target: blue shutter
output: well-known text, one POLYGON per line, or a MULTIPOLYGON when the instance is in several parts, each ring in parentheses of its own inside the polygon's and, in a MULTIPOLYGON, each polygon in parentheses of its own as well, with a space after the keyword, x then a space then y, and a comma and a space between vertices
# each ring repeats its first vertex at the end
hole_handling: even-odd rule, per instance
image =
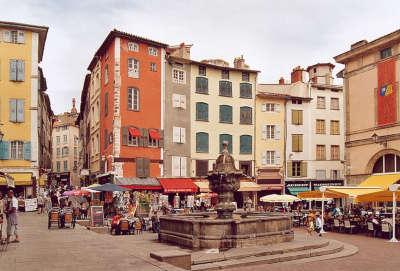
POLYGON ((24 100, 22 99, 17 99, 16 102, 17 111, 16 114, 16 121, 19 122, 24 122, 24 100))
POLYGON ((220 105, 220 122, 227 123, 232 123, 232 107, 227 105, 220 105))
POLYGON ((240 97, 243 98, 252 98, 252 85, 249 83, 240 83, 240 97))
POLYGON ((31 142, 27 141, 29 142, 24 142, 23 149, 23 156, 24 160, 31 160, 31 142))
POLYGON ((196 152, 203 153, 208 153, 209 151, 209 136, 208 134, 203 132, 200 132, 196 134, 196 152))
POLYGON ((10 60, 9 76, 9 80, 12 81, 16 81, 17 79, 17 60, 10 60))
POLYGON ((7 160, 9 159, 10 143, 6 141, 2 141, 1 143, 0 141, 0 160, 7 160))
POLYGON ((17 81, 24 81, 25 75, 25 62, 22 60, 18 60, 17 63, 17 81))
POLYGON ((9 121, 12 122, 16 122, 17 120, 17 100, 15 99, 10 99, 9 102, 9 121))
POLYGON ((232 149, 233 149, 232 145, 233 145, 232 139, 232 135, 226 134, 220 134, 220 152, 222 152, 223 148, 223 142, 226 141, 228 142, 228 151, 231 155, 232 153, 232 149))
POLYGON ((240 136, 240 153, 243 154, 251 154, 252 152, 252 137, 249 135, 244 135, 240 136))

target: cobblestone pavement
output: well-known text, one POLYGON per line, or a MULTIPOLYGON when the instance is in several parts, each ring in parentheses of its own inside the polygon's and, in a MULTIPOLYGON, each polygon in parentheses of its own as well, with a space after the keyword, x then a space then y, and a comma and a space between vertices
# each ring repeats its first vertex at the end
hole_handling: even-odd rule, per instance
MULTIPOLYGON (((157 261, 148 257, 151 251, 174 249, 174 247, 158 243, 155 234, 145 233, 141 235, 123 236, 113 236, 91 232, 80 226, 75 229, 56 229, 48 230, 46 217, 31 213, 21 213, 19 229, 22 243, 16 244, 10 244, 6 252, 0 252, 0 271, 44 271, 51 270, 57 271, 66 270, 70 271, 103 270, 125 270, 155 271, 164 270, 176 271, 181 269, 157 261)), ((355 235, 331 233, 327 233, 325 237, 356 245, 360 251, 355 255, 350 257, 316 262, 307 262, 301 261, 269 265, 253 265, 246 267, 234 268, 229 270, 255 271, 259 270, 280 271, 291 271, 304 270, 308 271, 341 270, 361 271, 378 270, 388 270, 393 271, 400 270, 400 243, 395 244, 386 242, 384 239, 367 237, 362 235, 355 235)), ((299 234, 304 234, 304 230, 297 230, 299 234)))

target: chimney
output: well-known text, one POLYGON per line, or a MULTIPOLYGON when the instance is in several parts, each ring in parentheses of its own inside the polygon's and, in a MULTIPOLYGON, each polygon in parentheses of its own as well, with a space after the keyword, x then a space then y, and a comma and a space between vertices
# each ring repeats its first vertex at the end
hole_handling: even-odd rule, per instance
POLYGON ((304 69, 299 66, 295 67, 292 71, 291 76, 291 82, 292 84, 300 81, 303 82, 304 82, 303 74, 304 70, 304 69))
POLYGON ((245 69, 249 68, 249 66, 245 64, 245 58, 244 60, 243 55, 239 56, 241 57, 236 57, 234 60, 234 68, 241 69, 245 69))
POLYGON ((285 83, 285 81, 283 77, 280 77, 279 81, 279 85, 284 85, 285 83))

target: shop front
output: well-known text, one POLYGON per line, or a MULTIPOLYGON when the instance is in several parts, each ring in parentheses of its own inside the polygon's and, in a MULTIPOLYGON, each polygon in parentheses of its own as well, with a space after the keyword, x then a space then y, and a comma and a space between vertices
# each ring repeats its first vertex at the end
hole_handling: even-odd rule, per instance
POLYGON ((296 181, 291 180, 287 180, 285 184, 285 190, 286 194, 290 194, 296 196, 301 192, 313 191, 317 190, 318 191, 321 186, 343 186, 343 180, 294 180, 296 181))
POLYGON ((263 169, 258 171, 257 179, 257 183, 261 188, 261 189, 257 194, 257 202, 260 203, 259 199, 264 196, 272 194, 282 194, 283 192, 284 186, 282 182, 282 177, 280 173, 280 168, 273 168, 269 169, 263 169))
POLYGON ((158 178, 159 181, 162 187, 162 193, 168 195, 168 202, 172 205, 174 209, 193 208, 194 206, 194 195, 198 192, 198 188, 195 184, 191 178, 158 178))
POLYGON ((35 195, 34 190, 34 189, 36 185, 36 179, 33 177, 31 172, 20 172, 16 173, 7 173, 5 177, 4 175, 0 176, 0 189, 3 193, 3 194, 7 192, 7 190, 11 188, 13 189, 16 196, 18 197, 20 196, 24 198, 32 197, 35 195))

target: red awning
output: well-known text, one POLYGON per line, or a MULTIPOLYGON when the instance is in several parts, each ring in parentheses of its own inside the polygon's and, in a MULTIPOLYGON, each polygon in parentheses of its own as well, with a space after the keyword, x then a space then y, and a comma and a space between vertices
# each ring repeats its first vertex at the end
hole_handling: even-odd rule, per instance
POLYGON ((153 130, 149 130, 149 134, 152 139, 159 140, 161 138, 160 134, 157 130, 151 129, 153 130))
POLYGON ((198 188, 190 178, 163 178, 159 180, 163 188, 165 193, 196 193, 198 190, 198 188))
POLYGON ((132 137, 139 137, 141 134, 139 129, 134 127, 129 127, 129 132, 132 137))
POLYGON ((162 187, 160 186, 141 185, 119 185, 122 187, 133 190, 162 190, 162 187))

